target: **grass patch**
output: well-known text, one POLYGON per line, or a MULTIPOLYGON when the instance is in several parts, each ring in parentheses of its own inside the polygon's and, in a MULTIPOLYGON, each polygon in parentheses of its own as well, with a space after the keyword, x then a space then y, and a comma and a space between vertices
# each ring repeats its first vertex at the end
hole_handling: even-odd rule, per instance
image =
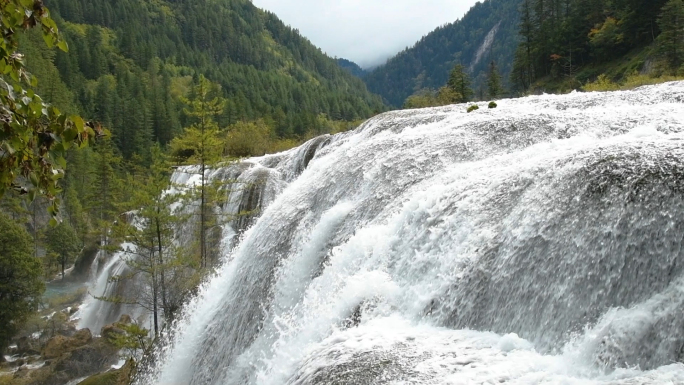
POLYGON ((684 76, 664 75, 652 76, 635 72, 625 78, 620 82, 614 82, 606 74, 599 75, 596 81, 588 83, 582 88, 585 91, 592 92, 596 91, 601 92, 621 90, 629 90, 643 86, 648 85, 658 84, 671 81, 684 80, 684 76))

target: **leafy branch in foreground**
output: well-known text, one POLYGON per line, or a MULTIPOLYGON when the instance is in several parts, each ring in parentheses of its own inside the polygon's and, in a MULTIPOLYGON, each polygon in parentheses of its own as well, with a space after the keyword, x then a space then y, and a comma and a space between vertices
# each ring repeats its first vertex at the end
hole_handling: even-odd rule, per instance
POLYGON ((0 40, 0 198, 9 189, 13 189, 33 200, 37 194, 45 196, 52 202, 48 210, 52 216, 56 216, 58 209, 57 195, 61 192, 57 183, 63 177, 66 166, 65 153, 74 146, 82 147, 87 145, 98 136, 106 134, 106 130, 95 124, 85 122, 79 115, 68 116, 43 101, 31 88, 37 86, 37 79, 27 72, 23 56, 19 51, 17 31, 25 30, 36 27, 40 28, 45 42, 50 49, 55 46, 64 51, 68 50, 66 42, 61 39, 54 21, 41 0, 3 0, 0 4, 0 32, 4 38, 0 40))

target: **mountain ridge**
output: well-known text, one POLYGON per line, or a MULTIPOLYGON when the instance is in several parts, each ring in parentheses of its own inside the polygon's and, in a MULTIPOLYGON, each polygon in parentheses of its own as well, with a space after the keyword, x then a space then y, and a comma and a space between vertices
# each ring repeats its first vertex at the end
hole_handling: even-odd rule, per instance
POLYGON ((436 89, 444 85, 453 66, 460 63, 470 69, 476 94, 484 87, 488 65, 491 61, 495 61, 506 82, 511 71, 514 54, 518 44, 519 5, 521 0, 485 0, 474 5, 464 17, 454 22, 437 28, 422 38, 412 46, 402 51, 371 72, 364 79, 370 91, 381 95, 391 106, 400 107, 407 97, 425 88, 436 89), (478 52, 491 33, 491 43, 482 52, 478 52))
POLYGON ((188 123, 182 115, 182 106, 177 97, 185 95, 200 73, 221 86, 223 95, 228 101, 223 114, 218 119, 221 126, 228 126, 237 122, 264 119, 279 138, 302 138, 323 133, 331 129, 320 116, 337 121, 351 121, 367 118, 386 109, 380 98, 369 92, 363 82, 338 66, 334 59, 326 55, 296 30, 284 24, 275 14, 259 9, 247 0, 190 1, 186 0, 46 0, 71 48, 69 53, 56 53, 52 61, 65 85, 74 96, 72 104, 77 111, 110 127, 122 151, 128 156, 146 149, 151 141, 166 143, 188 123), (123 117, 138 114, 134 109, 138 106, 149 107, 134 121, 123 117), (124 143, 122 137, 142 136, 138 144, 124 143), (138 99, 127 108, 117 107, 132 99, 138 99), (154 100, 159 97, 170 99, 162 102, 154 100))

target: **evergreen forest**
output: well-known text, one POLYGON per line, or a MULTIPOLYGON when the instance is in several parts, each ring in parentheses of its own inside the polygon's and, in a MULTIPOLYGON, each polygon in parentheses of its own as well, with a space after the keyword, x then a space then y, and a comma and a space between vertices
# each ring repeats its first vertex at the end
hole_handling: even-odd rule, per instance
POLYGON ((247 0, 194 1, 86 0, 50 0, 46 2, 70 48, 68 53, 41 50, 39 37, 27 36, 27 45, 28 68, 41 80, 37 92, 65 110, 77 112, 108 127, 112 133, 117 149, 126 160, 136 154, 143 156, 152 143, 168 144, 187 123, 178 97, 186 97, 201 74, 221 86, 221 93, 227 100, 223 113, 216 118, 220 127, 226 128, 238 122, 262 119, 272 128, 274 138, 299 140, 333 130, 332 121, 354 121, 366 118, 385 109, 379 98, 367 92, 362 81, 350 75, 295 30, 283 24, 274 14, 258 9, 247 0))
MULTIPOLYGON (((110 341, 119 351, 151 349, 152 340, 177 318, 184 305, 219 263, 217 236, 223 223, 256 214, 258 197, 249 195, 248 207, 228 219, 217 213, 225 205, 235 181, 216 181, 206 177, 210 171, 245 158, 284 151, 320 135, 338 133, 358 127, 362 121, 393 108, 420 108, 488 100, 491 110, 501 98, 551 92, 615 90, 684 77, 684 0, 486 0, 479 2, 461 19, 439 27, 374 70, 365 70, 349 60, 329 57, 293 28, 283 23, 275 14, 255 7, 250 0, 3 0, 0 49, 0 309, 0 363, 19 335, 27 338, 38 329, 55 331, 67 324, 67 315, 53 311, 45 298, 46 282, 68 281, 73 274, 85 280, 99 257, 103 261, 126 245, 134 245, 137 253, 127 267, 147 280, 149 290, 137 298, 102 297, 97 300, 139 305, 154 314, 150 330, 120 324, 121 332, 110 341), (198 181, 180 188, 171 181, 172 173, 181 166, 198 181), (188 223, 188 245, 180 245, 175 236, 188 223), (56 327, 55 312, 65 321, 56 327)), ((483 103, 462 108, 475 116, 483 103)), ((317 148, 306 148, 305 162, 310 162, 317 148)))
POLYGON ((540 87, 560 89, 580 86, 602 74, 611 81, 619 81, 634 74, 675 75, 681 70, 684 62, 684 6, 680 0, 523 0, 520 6, 519 36, 521 40, 516 52, 511 77, 512 86, 516 91, 523 92, 531 88, 540 87))
POLYGON ((446 84, 453 66, 460 64, 465 67, 473 81, 472 85, 476 97, 480 99, 486 98, 486 85, 489 66, 492 61, 496 62, 502 74, 507 75, 511 71, 514 55, 518 42, 518 12, 520 0, 486 0, 475 4, 462 19, 440 27, 424 37, 413 46, 401 52, 373 71, 364 78, 370 90, 380 95, 393 107, 401 107, 407 98, 414 94, 438 89, 446 84), (489 44, 483 44, 488 36, 492 38, 489 44))

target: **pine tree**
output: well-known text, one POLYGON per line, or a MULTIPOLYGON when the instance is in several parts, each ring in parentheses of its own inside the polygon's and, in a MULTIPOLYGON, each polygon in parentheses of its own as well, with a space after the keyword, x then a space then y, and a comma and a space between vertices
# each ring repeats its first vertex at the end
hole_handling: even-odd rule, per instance
POLYGON ((489 69, 487 83, 487 90, 489 98, 493 100, 497 99, 503 92, 503 89, 501 83, 501 77, 499 73, 495 62, 493 60, 490 64, 489 69))
POLYGON ((10 340, 20 329, 24 321, 36 311, 40 302, 40 297, 44 290, 44 284, 41 278, 42 267, 39 260, 32 255, 30 236, 23 227, 15 223, 1 212, 0 214, 0 310, 0 355, 2 355, 10 340))
POLYGON ((103 140, 95 146, 94 161, 89 171, 91 175, 92 181, 90 188, 86 197, 87 206, 86 207, 90 212, 93 219, 96 224, 96 228, 100 238, 100 245, 105 252, 110 251, 110 231, 111 224, 118 216, 121 212, 119 204, 123 199, 123 191, 122 180, 119 174, 119 169, 123 160, 115 153, 115 149, 111 140, 103 140))
POLYGON ((208 169, 220 160, 223 152, 223 144, 219 137, 219 128, 214 119, 222 114, 225 103, 225 99, 215 96, 218 90, 218 86, 212 83, 201 75, 197 84, 194 89, 194 100, 183 99, 189 107, 184 110, 185 114, 195 119, 195 123, 185 129, 183 134, 173 140, 171 146, 173 153, 190 155, 187 160, 198 165, 201 182, 199 186, 199 208, 200 214, 199 227, 200 261, 203 268, 208 268, 207 233, 211 223, 210 204, 211 188, 207 175, 208 169))
POLYGON ((46 240, 49 251, 55 256, 61 267, 61 276, 64 280, 65 274, 66 266, 74 261, 80 249, 80 241, 77 234, 68 222, 63 222, 58 225, 49 227, 46 232, 46 240))
MULTIPOLYGON (((175 307, 171 304, 168 293, 170 285, 180 286, 182 282, 179 277, 173 275, 173 265, 182 269, 187 266, 176 264, 176 247, 173 241, 174 229, 178 222, 185 218, 176 214, 173 208, 179 199, 179 195, 170 193, 170 166, 159 145, 154 145, 151 149, 149 157, 152 161, 150 168, 138 167, 128 180, 132 193, 127 203, 127 208, 136 212, 136 223, 120 223, 116 230, 120 237, 135 247, 124 250, 127 255, 126 262, 133 272, 130 276, 143 275, 147 281, 146 290, 138 292, 135 298, 99 298, 103 300, 118 303, 137 304, 151 311, 153 316, 153 322, 155 337, 159 332, 159 315, 163 312, 166 322, 170 321, 175 307)), ((116 280, 125 281, 129 276, 119 276, 116 280)))
POLYGON ((460 64, 456 64, 451 71, 447 85, 456 93, 461 97, 455 102, 460 103, 465 103, 471 100, 474 94, 474 93, 471 87, 471 80, 464 66, 460 64))
POLYGON ((658 23, 662 31, 657 40, 659 51, 666 61, 671 70, 675 72, 684 64, 684 0, 669 0, 663 7, 658 23))

